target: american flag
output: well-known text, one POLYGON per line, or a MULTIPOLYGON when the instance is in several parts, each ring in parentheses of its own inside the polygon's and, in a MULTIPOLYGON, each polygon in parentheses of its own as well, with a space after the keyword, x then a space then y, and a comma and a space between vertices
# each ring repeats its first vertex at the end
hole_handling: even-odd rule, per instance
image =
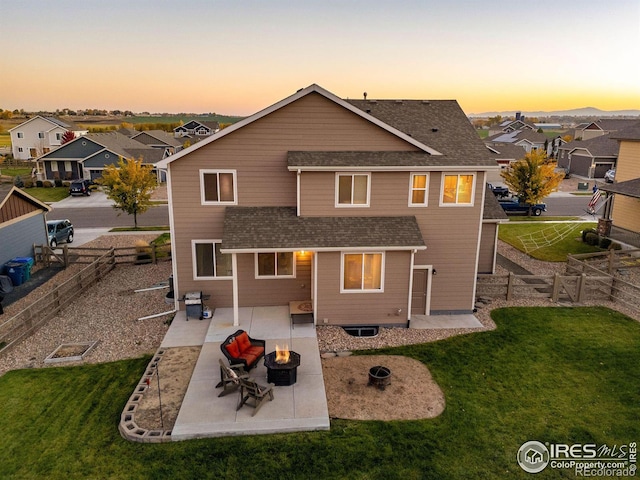
POLYGON ((588 207, 593 210, 594 208, 601 196, 601 192, 596 186, 596 188, 589 202, 588 207))

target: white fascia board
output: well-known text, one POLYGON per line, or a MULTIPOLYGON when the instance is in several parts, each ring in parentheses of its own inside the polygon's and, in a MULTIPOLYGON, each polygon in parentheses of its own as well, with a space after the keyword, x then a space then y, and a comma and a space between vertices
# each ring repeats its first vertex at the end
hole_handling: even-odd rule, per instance
POLYGON ((294 94, 240 121, 221 130, 207 138, 198 142, 162 161, 164 163, 158 167, 165 168, 168 163, 175 161, 186 155, 215 141, 286 106, 311 93, 317 93, 321 95, 346 109, 386 130, 420 149, 432 155, 442 155, 441 153, 429 147, 352 105, 326 90, 315 84, 313 84, 305 88, 299 90, 294 94))
POLYGON ((278 248, 257 248, 235 249, 220 249, 220 252, 224 254, 262 253, 283 252, 309 251, 314 252, 356 252, 379 251, 397 251, 426 250, 427 246, 421 245, 423 246, 382 246, 372 247, 368 246, 358 247, 312 247, 278 248))
POLYGON ((452 165, 426 166, 404 166, 400 167, 392 166, 378 166, 378 167, 364 166, 289 166, 287 170, 297 172, 297 171, 306 172, 331 172, 352 171, 375 172, 403 172, 408 171, 412 172, 419 171, 490 171, 499 170, 500 166, 496 164, 495 166, 456 166, 452 165))

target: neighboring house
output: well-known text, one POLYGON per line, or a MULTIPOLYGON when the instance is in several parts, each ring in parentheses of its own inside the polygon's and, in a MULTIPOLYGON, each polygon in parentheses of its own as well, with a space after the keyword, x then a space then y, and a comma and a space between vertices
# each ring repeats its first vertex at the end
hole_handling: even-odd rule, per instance
POLYGON ((502 133, 508 133, 519 130, 526 130, 537 131, 537 127, 532 123, 526 122, 524 118, 520 112, 516 112, 515 120, 505 120, 500 123, 496 125, 492 125, 489 129, 489 135, 491 136, 502 133))
POLYGON ((527 154, 535 150, 544 149, 548 144, 548 137, 545 135, 529 129, 522 130, 516 130, 506 133, 501 133, 487 137, 484 142, 490 146, 494 144, 501 144, 508 143, 522 147, 527 154))
POLYGON ((637 119, 626 119, 612 118, 610 119, 602 119, 592 122, 583 123, 576 126, 575 131, 573 136, 574 140, 587 140, 601 136, 606 135, 633 125, 637 122, 637 119))
POLYGON ((557 161, 558 167, 565 169, 570 173, 588 178, 603 178, 605 173, 610 169, 615 167, 618 156, 618 142, 608 134, 601 136, 595 137, 588 140, 577 140, 561 145, 558 149, 557 161))
POLYGON ((491 153, 491 154, 496 160, 501 169, 507 168, 512 163, 524 158, 527 152, 522 146, 517 145, 510 143, 502 143, 495 142, 487 144, 487 148, 491 153))
POLYGON ((36 116, 9 130, 11 140, 13 157, 20 160, 34 159, 53 150, 61 145, 62 137, 66 131, 70 131, 74 133, 76 137, 86 135, 88 131, 76 125, 72 122, 53 117, 48 117, 36 116))
POLYGON ((202 121, 192 120, 182 125, 174 128, 174 137, 182 140, 183 144, 185 140, 189 140, 191 144, 195 143, 214 134, 220 130, 218 122, 212 121, 202 121))
POLYGON ((456 101, 378 100, 344 100, 313 84, 263 110, 158 163, 159 168, 167 168, 175 298, 197 291, 210 296, 210 307, 232 307, 236 325, 245 307, 287 305, 292 301, 311 300, 315 323, 334 325, 405 325, 415 315, 470 313, 474 310, 477 273, 494 270, 498 223, 506 217, 486 188, 487 172, 499 169, 456 101))
POLYGON ((151 147, 165 150, 167 155, 171 155, 183 149, 183 142, 176 138, 172 135, 162 130, 150 130, 148 131, 136 132, 128 137, 132 139, 151 147))
POLYGON ((20 189, 14 186, 0 202, 0 268, 11 259, 18 257, 33 257, 33 244, 48 245, 48 239, 46 221, 46 214, 51 208, 20 189))
POLYGON ((167 156, 166 149, 157 149, 139 142, 117 132, 108 132, 106 133, 91 133, 67 143, 37 159, 40 166, 39 170, 44 173, 44 178, 48 180, 64 180, 87 179, 95 180, 101 176, 106 165, 117 164, 119 158, 138 160, 142 157, 143 163, 155 166, 158 162, 167 156))
POLYGON ((613 195, 613 199, 605 207, 603 217, 605 222, 611 227, 610 236, 614 239, 640 248, 640 120, 633 125, 610 135, 619 145, 619 150, 616 169, 615 183, 600 185, 601 189, 613 195))

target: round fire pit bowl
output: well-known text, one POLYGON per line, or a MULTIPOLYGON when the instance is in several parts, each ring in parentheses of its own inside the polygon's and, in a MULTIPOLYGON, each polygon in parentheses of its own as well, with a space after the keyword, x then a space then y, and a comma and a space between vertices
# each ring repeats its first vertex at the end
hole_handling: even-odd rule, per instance
POLYGON ((374 386, 381 390, 385 390, 385 387, 391 383, 391 371, 389 368, 382 366, 375 366, 369 369, 369 377, 368 386, 374 386))

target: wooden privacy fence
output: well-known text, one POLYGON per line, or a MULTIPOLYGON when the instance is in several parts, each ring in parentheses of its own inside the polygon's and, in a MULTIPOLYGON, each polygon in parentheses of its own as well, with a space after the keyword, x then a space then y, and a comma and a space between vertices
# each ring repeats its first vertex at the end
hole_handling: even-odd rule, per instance
POLYGON ((620 304, 636 312, 640 311, 640 285, 635 281, 629 281, 626 277, 638 279, 638 275, 633 275, 635 268, 640 266, 640 248, 631 250, 614 250, 589 254, 569 255, 564 275, 558 274, 552 276, 518 275, 511 273, 507 275, 496 275, 484 274, 478 275, 477 297, 503 298, 507 300, 518 298, 549 298, 554 301, 563 300, 578 303, 589 301, 609 301, 620 304))
POLYGON ((113 247, 75 275, 54 289, 8 320, 0 325, 0 352, 4 352, 34 332, 40 327, 59 314, 62 310, 76 299, 78 295, 93 285, 115 268, 116 259, 113 247))
POLYGON ((66 244, 61 247, 54 249, 47 245, 33 245, 34 253, 35 263, 42 263, 47 267, 54 263, 59 263, 66 267, 71 263, 90 264, 108 252, 113 251, 116 263, 125 263, 144 264, 151 263, 155 264, 161 261, 171 260, 171 248, 170 244, 160 245, 153 244, 141 247, 103 248, 71 247, 66 244))
POLYGON ((556 274, 551 276, 533 275, 518 275, 510 273, 506 275, 498 275, 482 274, 478 275, 477 296, 482 297, 503 298, 507 300, 518 298, 549 298, 555 302, 562 300, 578 303, 588 300, 604 299, 611 300, 612 280, 610 275, 590 276, 585 274, 577 275, 564 275, 556 274))

